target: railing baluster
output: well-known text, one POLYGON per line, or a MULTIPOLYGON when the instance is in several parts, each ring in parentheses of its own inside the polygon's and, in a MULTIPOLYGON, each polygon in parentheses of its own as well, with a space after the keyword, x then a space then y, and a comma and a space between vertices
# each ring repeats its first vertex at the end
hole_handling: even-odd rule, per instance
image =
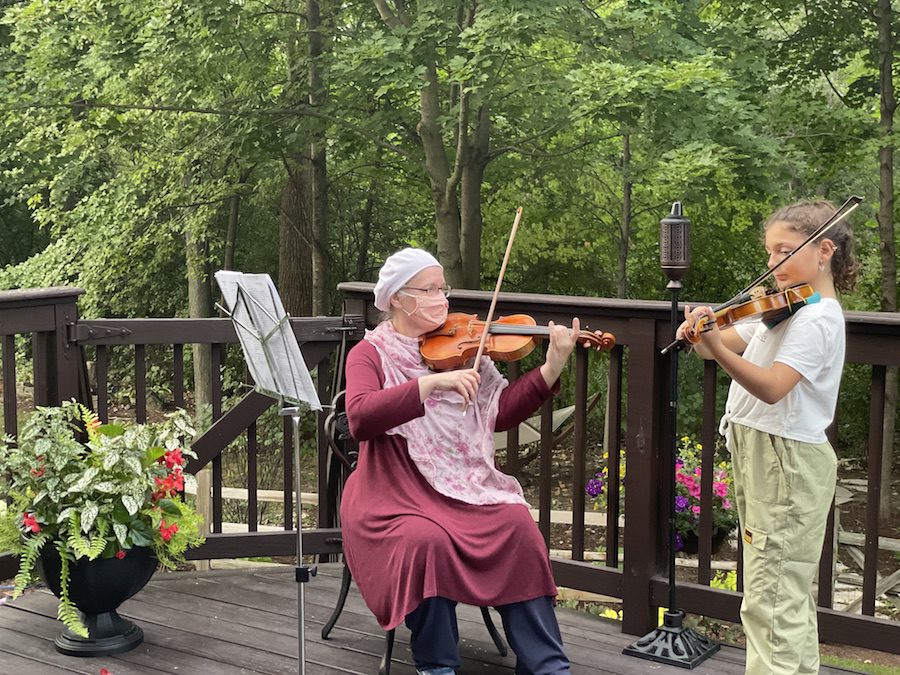
POLYGON ((48 334, 43 332, 34 332, 32 336, 32 345, 34 397, 35 405, 42 406, 51 405, 49 363, 50 352, 48 342, 48 334))
MULTIPOLYGON (((283 483, 284 507, 284 512, 283 516, 285 525, 285 530, 294 530, 293 519, 294 514, 293 495, 293 467, 294 467, 292 446, 293 440, 293 432, 291 418, 288 416, 283 416, 282 420, 283 434, 282 453, 284 470, 283 473, 284 479, 283 483)), ((295 496, 298 500, 302 497, 299 494, 295 496)))
POLYGON ((2 360, 4 411, 4 432, 10 436, 16 436, 18 431, 17 414, 17 392, 15 354, 15 335, 4 335, 2 342, 2 360))
POLYGON ((109 354, 107 345, 97 345, 96 350, 96 361, 97 397, 97 414, 102 423, 109 423, 109 397, 108 384, 109 354))
POLYGON ((864 553, 865 559, 863 581, 862 613, 874 617, 875 607, 875 593, 877 581, 879 542, 879 513, 881 490, 883 423, 886 383, 886 368, 882 365, 875 365, 872 369, 872 378, 870 392, 870 407, 868 453, 868 476, 866 498, 866 520, 864 553))
POLYGON ((184 367, 183 344, 173 344, 173 379, 172 383, 173 403, 177 408, 184 408, 185 404, 184 387, 184 367))
POLYGON ((717 369, 715 361, 709 360, 704 363, 703 396, 703 409, 701 435, 701 516, 699 532, 698 569, 698 583, 708 585, 711 579, 712 513, 713 496, 712 491, 715 468, 716 404, 716 383, 717 369))
MULTIPOLYGON (((218 343, 212 343, 210 353, 210 370, 212 418, 213 423, 222 416, 222 383, 221 376, 222 352, 223 345, 218 343)), ((220 452, 212 461, 212 506, 213 532, 218 533, 222 532, 223 511, 222 494, 222 457, 220 452)))
MULTIPOLYGON (((506 455, 505 472, 514 476, 518 476, 521 471, 521 464, 519 454, 519 427, 517 425, 506 431, 506 455)), ((507 364, 507 379, 511 383, 518 379, 520 372, 519 362, 511 362, 507 364)))
MULTIPOLYGON (((833 498, 827 521, 825 535, 821 557, 819 562, 817 603, 819 607, 833 608, 834 581, 833 574, 835 560, 837 553, 835 523, 836 500, 833 498)), ((834 419, 826 431, 829 441, 833 447, 837 448, 837 410, 834 419)))
POLYGON ((608 445, 605 449, 607 454, 607 485, 603 487, 607 492, 606 557, 606 566, 616 568, 619 562, 619 538, 620 534, 619 521, 621 514, 620 506, 621 458, 623 450, 621 441, 622 407, 623 347, 617 344, 610 354, 609 365, 607 418, 606 422, 608 445))
POLYGON ((572 525, 572 560, 584 561, 585 531, 585 488, 587 445, 588 353, 586 349, 578 348, 575 353, 575 409, 574 416, 575 426, 573 444, 572 525))
POLYGON ((137 423, 145 423, 147 419, 146 390, 146 346, 138 343, 135 347, 135 375, 134 379, 135 395, 136 419, 137 423))
POLYGON ((551 519, 552 495, 551 485, 552 477, 552 457, 554 433, 552 426, 553 404, 552 399, 545 402, 541 408, 541 422, 539 491, 539 519, 538 524, 545 541, 545 545, 550 549, 551 519))
POLYGON ((254 533, 258 528, 258 469, 257 465, 258 451, 257 426, 256 422, 252 422, 247 429, 247 478, 248 500, 248 530, 254 533))

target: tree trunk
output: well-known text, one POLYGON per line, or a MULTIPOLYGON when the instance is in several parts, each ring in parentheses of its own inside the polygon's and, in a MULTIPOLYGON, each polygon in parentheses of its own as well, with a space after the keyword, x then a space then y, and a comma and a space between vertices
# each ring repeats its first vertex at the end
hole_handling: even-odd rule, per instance
POLYGON ((416 128, 423 144, 426 170, 431 184, 432 201, 434 205, 437 237, 437 256, 443 267, 447 282, 454 286, 465 287, 461 258, 460 239, 460 229, 461 221, 458 203, 456 186, 452 183, 447 152, 443 142, 440 120, 439 92, 436 65, 432 62, 427 65, 425 72, 426 85, 422 90, 420 97, 420 120, 416 128))
MULTIPOLYGON (((312 240, 312 314, 321 316, 329 313, 330 305, 328 251, 328 196, 325 130, 322 120, 317 120, 309 147, 309 187, 312 240)), ((307 0, 307 26, 309 63, 308 68, 308 102, 313 109, 324 106, 326 94, 321 62, 323 46, 319 0, 307 0)))
POLYGON ((287 162, 288 176, 282 188, 280 203, 278 287, 286 312, 292 316, 310 316, 312 309, 312 288, 309 282, 312 275, 312 262, 311 245, 312 237, 310 220, 308 214, 304 175, 307 169, 299 162, 303 159, 299 157, 287 162))
POLYGON ((374 211, 378 186, 378 181, 373 178, 370 182, 365 203, 361 225, 361 232, 355 267, 356 268, 355 279, 359 280, 363 280, 367 278, 369 270, 369 247, 373 227, 374 211))
MULTIPOLYGON (((196 232, 190 226, 185 230, 189 318, 206 318, 213 315, 212 291, 208 258, 208 240, 205 233, 196 232)), ((211 354, 210 345, 192 345, 193 355, 195 418, 199 422, 207 420, 212 401, 211 372, 211 354)), ((207 533, 211 522, 211 479, 210 468, 206 467, 197 473, 197 511, 205 519, 207 533)), ((208 561, 196 561, 198 570, 208 569, 208 561)))
MULTIPOLYGON (((236 237, 238 228, 241 196, 239 192, 235 192, 228 200, 228 214, 223 259, 223 269, 228 270, 232 270, 234 266, 234 255, 236 247, 236 237)), ((244 185, 249 177, 250 172, 247 170, 240 172, 239 181, 239 185, 244 185)))
POLYGON ((619 233, 617 270, 616 281, 618 298, 625 298, 627 290, 627 261, 629 250, 632 209, 631 203, 632 197, 632 183, 630 175, 630 161, 631 157, 630 146, 630 136, 626 132, 623 136, 622 167, 622 184, 623 188, 622 201, 622 216, 619 233))
POLYGON ((482 185, 488 159, 491 125, 488 105, 483 105, 479 110, 477 125, 473 132, 471 142, 461 169, 460 196, 461 252, 464 288, 479 289, 481 284, 481 263, 480 254, 483 225, 482 212, 482 185))
MULTIPOLYGON (((879 150, 880 168, 880 197, 878 219, 881 265, 881 311, 897 311, 897 280, 895 238, 893 215, 894 206, 893 187, 893 119, 896 106, 892 73, 894 37, 891 0, 878 0, 877 20, 880 79, 880 127, 885 143, 879 150)), ((880 516, 883 522, 889 522, 891 515, 891 495, 894 424, 897 402, 897 368, 888 368, 884 418, 882 456, 880 516)))

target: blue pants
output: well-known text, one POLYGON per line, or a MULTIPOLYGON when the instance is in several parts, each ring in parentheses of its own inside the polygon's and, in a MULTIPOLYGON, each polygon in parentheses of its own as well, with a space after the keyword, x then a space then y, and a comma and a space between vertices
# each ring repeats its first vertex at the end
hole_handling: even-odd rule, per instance
MULTIPOLYGON (((517 657, 516 675, 553 675, 570 672, 568 660, 563 650, 562 640, 551 597, 547 596, 527 601, 495 607, 501 616, 504 629, 510 644, 517 657)), ((456 602, 440 597, 425 599, 404 621, 411 632, 411 648, 417 669, 422 670, 444 667, 459 668, 458 633, 455 608, 456 602)))

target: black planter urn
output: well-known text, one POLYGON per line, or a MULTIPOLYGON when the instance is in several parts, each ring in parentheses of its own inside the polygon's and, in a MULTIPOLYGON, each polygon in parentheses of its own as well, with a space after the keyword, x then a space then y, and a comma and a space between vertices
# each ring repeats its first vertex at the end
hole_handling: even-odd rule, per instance
MULTIPOLYGON (((151 547, 130 549, 124 558, 99 558, 92 560, 83 558, 69 565, 69 597, 81 614, 90 637, 84 638, 65 628, 55 640, 56 651, 73 656, 104 656, 127 652, 143 642, 143 630, 130 621, 119 616, 116 610, 124 602, 144 587, 156 570, 157 560, 151 547)), ((60 556, 52 542, 48 542, 41 550, 40 574, 54 595, 60 598, 60 556)))
MULTIPOLYGON (((683 547, 680 551, 686 554, 693 555, 699 553, 699 539, 698 535, 692 532, 682 535, 683 547)), ((730 530, 721 529, 713 531, 712 536, 711 550, 712 554, 717 554, 730 534, 730 530)))

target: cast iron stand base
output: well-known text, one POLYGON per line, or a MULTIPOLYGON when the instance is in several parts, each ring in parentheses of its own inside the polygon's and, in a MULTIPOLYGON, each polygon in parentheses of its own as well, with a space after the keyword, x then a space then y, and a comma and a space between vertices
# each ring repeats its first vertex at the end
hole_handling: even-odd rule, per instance
POLYGON ((720 645, 696 633, 691 629, 683 626, 684 611, 679 610, 664 612, 664 623, 623 650, 624 654, 688 669, 692 669, 720 649, 720 645))

